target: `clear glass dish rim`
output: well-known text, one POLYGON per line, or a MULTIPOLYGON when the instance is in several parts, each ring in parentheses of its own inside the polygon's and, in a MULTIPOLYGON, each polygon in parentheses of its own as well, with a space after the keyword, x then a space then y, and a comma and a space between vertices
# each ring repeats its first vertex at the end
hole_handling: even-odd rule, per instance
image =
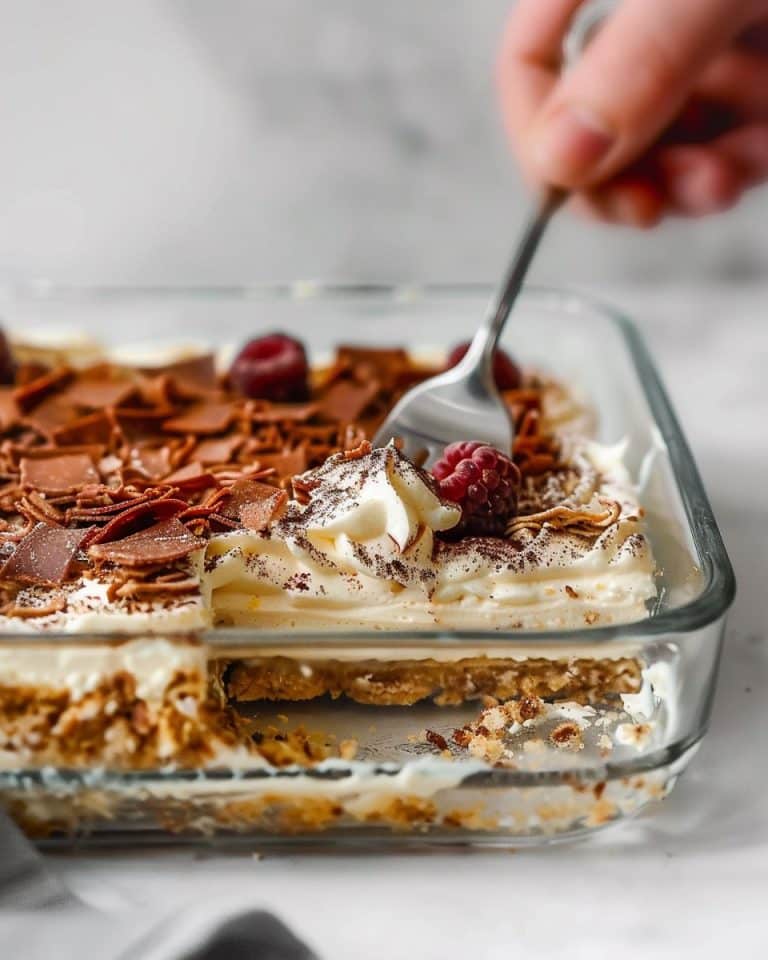
MULTIPOLYGON (((665 444, 698 557, 704 584, 701 594, 682 606, 634 623, 554 631, 520 631, 440 630, 411 632, 345 631, 334 634, 315 632, 290 634, 279 631, 219 628, 194 632, 194 636, 212 645, 226 647, 253 646, 312 647, 389 646, 395 647, 473 645, 540 645, 545 638, 548 644, 639 642, 672 633, 685 633, 706 627, 721 618, 733 602, 736 587, 734 573, 694 458, 647 346, 635 323, 625 313, 595 296, 563 287, 529 286, 521 294, 524 302, 574 315, 585 311, 602 314, 616 327, 629 354, 654 419, 665 444)), ((281 284, 185 285, 132 285, 60 284, 39 280, 2 286, 3 298, 11 302, 123 301, 153 299, 287 301, 301 303, 363 300, 373 302, 414 303, 490 295, 492 288, 487 284, 459 283, 437 284, 358 284, 299 281, 281 284)), ((113 643, 139 638, 132 634, 0 633, 0 643, 113 643)))

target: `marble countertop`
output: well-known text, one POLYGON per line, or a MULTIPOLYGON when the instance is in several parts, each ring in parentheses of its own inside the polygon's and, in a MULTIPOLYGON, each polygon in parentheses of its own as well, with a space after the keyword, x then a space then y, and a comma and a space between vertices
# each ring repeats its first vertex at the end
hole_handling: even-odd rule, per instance
MULTIPOLYGON (((446 851, 417 854, 358 855, 318 854, 209 854, 164 851, 51 857, 51 863, 78 895, 121 923, 126 910, 176 909, 226 904, 270 907, 325 958, 364 958, 472 956, 494 958, 534 951, 537 957, 593 957, 615 953, 628 958, 717 957, 736 951, 741 957, 760 956, 768 863, 768 770, 765 729, 768 718, 768 447, 765 423, 768 412, 768 325, 765 318, 768 288, 655 288, 652 292, 627 287, 600 293, 638 318, 659 364, 702 471, 738 576, 739 594, 730 617, 711 733, 671 797, 660 809, 583 843, 523 851, 446 851)), ((99 955, 105 926, 60 918, 59 943, 71 943, 77 928, 79 960, 99 955)), ((9 918, 0 921, 0 936, 14 928, 9 918)))

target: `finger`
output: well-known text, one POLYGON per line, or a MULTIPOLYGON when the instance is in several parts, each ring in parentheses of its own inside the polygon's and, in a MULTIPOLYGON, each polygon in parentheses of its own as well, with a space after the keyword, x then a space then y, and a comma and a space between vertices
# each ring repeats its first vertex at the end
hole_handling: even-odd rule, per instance
POLYGON ((533 117, 552 90, 559 76, 562 41, 572 16, 583 0, 519 0, 507 22, 497 63, 496 78, 505 128, 513 146, 520 142, 528 128, 533 117))
POLYGON ((630 226, 645 229, 655 226, 663 217, 667 203, 663 187, 648 173, 638 171, 625 173, 602 185, 597 189, 582 194, 582 210, 605 222, 630 226))
POLYGON ((739 44, 746 49, 750 49, 758 53, 764 54, 768 53, 768 17, 752 23, 739 35, 738 40, 739 44))
POLYGON ((768 122, 741 127, 717 138, 707 145, 659 148, 655 160, 655 165, 670 205, 678 213, 697 216, 728 209, 737 201, 745 189, 768 180, 768 122))
POLYGON ((625 0, 594 38, 581 60, 559 82, 534 120, 525 144, 529 164, 543 180, 574 188, 589 186, 617 173, 651 144, 672 119, 690 93, 692 83, 708 60, 726 45, 745 24, 747 0, 677 0, 673 5, 666 0, 625 0))
POLYGON ((697 97, 716 103, 731 110, 743 119, 768 120, 768 58, 743 49, 733 48, 720 55, 703 72, 695 87, 697 97))
POLYGON ((582 208, 603 221, 645 228, 655 225, 668 211, 687 216, 699 216, 729 209, 736 203, 746 188, 768 180, 768 123, 745 126, 717 138, 707 145, 663 147, 654 149, 641 169, 617 177, 584 194, 582 208))
POLYGON ((727 210, 738 200, 745 186, 744 177, 736 163, 727 154, 719 153, 712 145, 671 147, 660 149, 656 158, 656 164, 670 208, 676 213, 688 216, 701 216, 727 210))
POLYGON ((711 146, 719 155, 725 158, 738 170, 744 186, 751 186, 768 181, 768 122, 747 125, 726 134, 714 141, 711 146))

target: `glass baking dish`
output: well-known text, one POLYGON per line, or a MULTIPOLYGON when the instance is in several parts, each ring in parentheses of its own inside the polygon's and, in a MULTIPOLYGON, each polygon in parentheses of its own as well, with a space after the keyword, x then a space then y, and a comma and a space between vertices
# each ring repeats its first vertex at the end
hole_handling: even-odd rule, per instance
MULTIPOLYGON (((735 589, 733 573, 695 464, 646 348, 631 322, 610 308, 579 295, 534 289, 522 296, 504 340, 512 355, 573 385, 596 411, 600 442, 627 441, 627 465, 639 488, 658 569, 658 599, 642 623, 553 632, 420 631, 416 633, 349 632, 306 634, 220 629, 194 636, 158 638, 165 644, 194 644, 211 663, 281 664, 302 674, 356 663, 369 683, 393 684, 393 661, 418 666, 472 661, 532 678, 551 669, 565 676, 561 694, 545 697, 545 711, 535 718, 522 716, 504 733, 516 762, 499 765, 491 750, 456 754, 453 733, 476 720, 483 705, 472 701, 381 706, 324 697, 303 702, 249 703, 237 709, 284 738, 297 728, 319 731, 329 742, 355 744, 355 749, 307 766, 185 765, 173 759, 149 769, 131 770, 122 765, 27 766, 0 770, 0 800, 25 829, 48 845, 173 841, 313 843, 537 843, 580 835, 621 820, 666 795, 697 749, 708 725, 726 616, 735 589)), ((269 328, 299 336, 319 360, 338 342, 441 350, 468 335, 481 313, 488 292, 477 288, 366 288, 298 284, 282 288, 172 289, 29 289, 4 292, 7 325, 48 338, 48 331, 74 327, 117 345, 148 341, 156 351, 166 339, 226 347, 269 328)), ((0 651, 38 650, 41 658, 66 650, 104 650, 128 641, 116 636, 5 636, 0 637, 0 651)))

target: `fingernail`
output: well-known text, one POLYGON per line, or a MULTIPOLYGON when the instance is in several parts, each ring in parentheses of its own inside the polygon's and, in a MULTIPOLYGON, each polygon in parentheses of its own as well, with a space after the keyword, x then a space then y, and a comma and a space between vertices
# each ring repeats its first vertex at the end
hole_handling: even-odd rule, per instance
POLYGON ((534 133, 533 149, 535 160, 541 173, 548 179, 567 186, 577 186, 588 177, 613 145, 614 138, 603 122, 587 109, 564 104, 542 122, 539 130, 534 133))

